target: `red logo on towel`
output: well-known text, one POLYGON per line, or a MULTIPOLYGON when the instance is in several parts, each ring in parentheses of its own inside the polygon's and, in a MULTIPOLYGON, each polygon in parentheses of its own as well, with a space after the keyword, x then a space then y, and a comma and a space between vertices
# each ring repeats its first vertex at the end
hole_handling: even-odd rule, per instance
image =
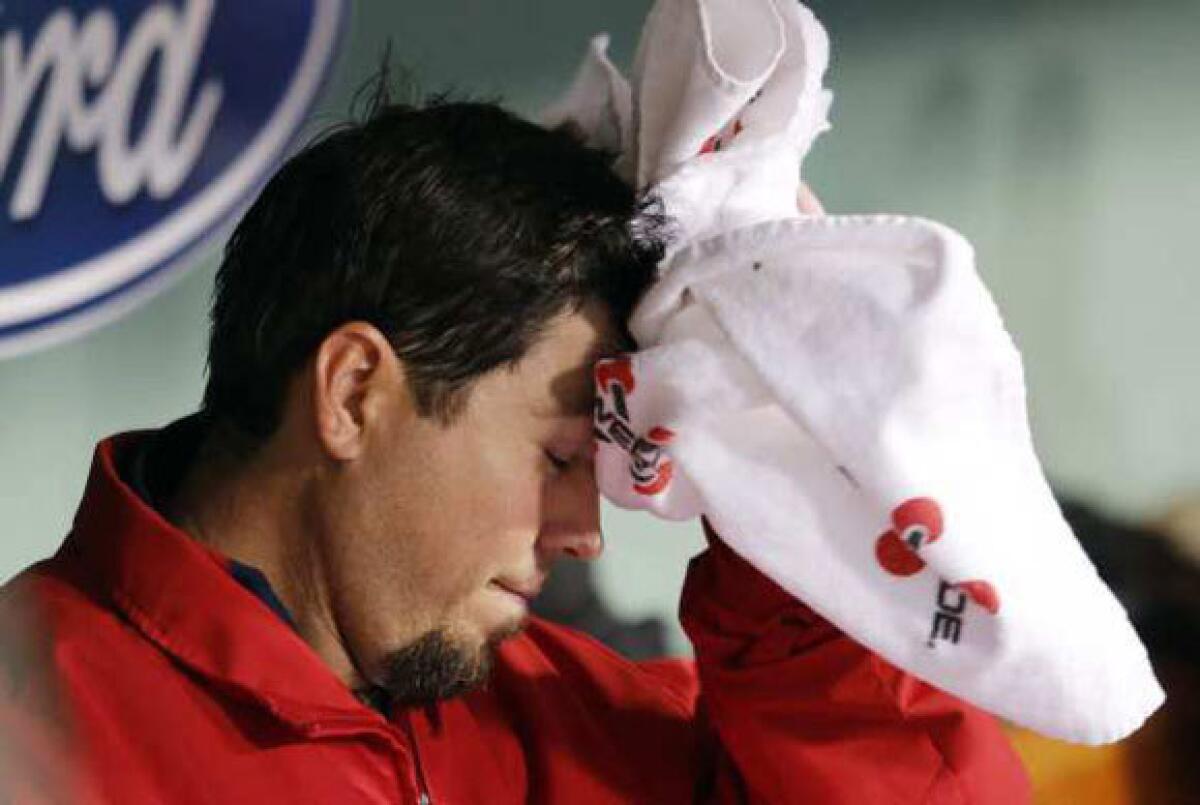
POLYGON ((742 132, 744 128, 740 119, 735 119, 733 122, 705 140, 698 153, 699 155, 717 152, 728 145, 736 136, 742 132))
MULTIPOLYGON (((745 128, 740 114, 703 142, 698 152, 699 155, 717 152, 728 146, 745 128)), ((764 91, 760 88, 749 100, 743 110, 758 101, 764 91)))
MULTIPOLYGON (((944 520, 940 505, 933 498, 911 498, 899 505, 892 513, 892 527, 877 538, 875 549, 876 558, 883 569, 896 576, 907 577, 918 573, 927 565, 918 552, 943 536, 944 520)), ((971 580, 955 583, 943 582, 943 588, 960 591, 991 614, 998 613, 1000 606, 999 594, 989 582, 981 580, 971 580)), ((939 600, 946 598, 944 589, 939 594, 939 600)))
POLYGON ((632 459, 630 469, 634 483, 633 488, 640 494, 649 496, 657 494, 666 489, 674 476, 673 463, 662 456, 662 448, 674 438, 674 432, 664 427, 658 426, 651 429, 644 438, 638 440, 631 451, 632 459))
POLYGON ((655 426, 643 435, 636 434, 631 427, 627 398, 636 385, 630 357, 626 357, 598 361, 593 373, 598 390, 594 405, 594 435, 597 441, 618 445, 630 454, 630 472, 634 491, 647 496, 659 494, 669 486, 674 474, 673 465, 662 449, 673 440, 675 434, 665 427, 655 426))
POLYGON ((617 385, 624 394, 632 393, 635 387, 635 381, 631 361, 627 356, 621 358, 600 360, 595 366, 594 371, 595 381, 602 393, 607 392, 613 384, 617 385))

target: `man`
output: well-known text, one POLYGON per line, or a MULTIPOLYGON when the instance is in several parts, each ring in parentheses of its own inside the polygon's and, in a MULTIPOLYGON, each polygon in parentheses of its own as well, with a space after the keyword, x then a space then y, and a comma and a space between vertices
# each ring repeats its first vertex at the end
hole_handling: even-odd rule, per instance
POLYGON ((623 324, 661 255, 654 217, 610 170, 606 157, 487 105, 445 102, 424 108, 382 107, 365 123, 343 127, 292 159, 267 186, 229 242, 214 296, 207 390, 200 413, 156 433, 126 434, 101 443, 73 531, 55 557, 25 572, 4 591, 7 642, 21 613, 29 646, 5 671, 5 720, 17 729, 23 796, 59 763, 71 765, 70 797, 122 802, 1017 802, 1027 797, 1024 773, 992 719, 892 668, 851 641, 734 555, 715 534, 689 571, 680 611, 698 660, 637 665, 566 629, 529 617, 526 610, 558 557, 595 558, 602 548, 591 456, 592 363, 629 345, 623 324))

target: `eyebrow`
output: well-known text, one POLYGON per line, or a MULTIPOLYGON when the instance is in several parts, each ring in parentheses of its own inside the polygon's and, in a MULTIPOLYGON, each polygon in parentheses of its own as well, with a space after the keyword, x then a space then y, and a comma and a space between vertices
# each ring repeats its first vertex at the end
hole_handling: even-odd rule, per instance
POLYGON ((585 395, 572 395, 573 398, 568 405, 566 409, 566 415, 574 417, 586 417, 590 419, 593 413, 594 407, 594 387, 589 386, 589 393, 585 395))
POLYGON ((616 357, 626 351, 604 343, 587 357, 588 374, 586 382, 570 382, 569 387, 556 389, 552 402, 543 405, 539 405, 535 412, 537 416, 544 418, 577 417, 591 418, 594 407, 595 390, 591 370, 597 361, 616 357))
MULTIPOLYGON (((547 418, 574 417, 584 417, 591 418, 594 405, 594 384, 590 382, 584 383, 576 383, 572 382, 569 388, 562 389, 555 394, 553 401, 538 410, 539 415, 547 418)), ((589 372, 589 382, 591 376, 589 372)))
POLYGON ((562 406, 554 402, 537 405, 533 412, 538 418, 546 419, 573 418, 591 418, 594 406, 594 397, 590 394, 586 395, 580 394, 572 394, 571 399, 566 401, 562 406))

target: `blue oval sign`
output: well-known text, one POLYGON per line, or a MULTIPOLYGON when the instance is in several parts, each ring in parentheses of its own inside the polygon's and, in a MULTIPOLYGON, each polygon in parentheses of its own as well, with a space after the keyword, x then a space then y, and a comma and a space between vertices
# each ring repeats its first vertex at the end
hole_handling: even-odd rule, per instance
POLYGON ((303 122, 329 70, 344 28, 345 0, 207 0, 75 2, 0 3, 0 357, 69 338, 129 310, 193 262, 196 251, 236 213, 281 160, 303 122))

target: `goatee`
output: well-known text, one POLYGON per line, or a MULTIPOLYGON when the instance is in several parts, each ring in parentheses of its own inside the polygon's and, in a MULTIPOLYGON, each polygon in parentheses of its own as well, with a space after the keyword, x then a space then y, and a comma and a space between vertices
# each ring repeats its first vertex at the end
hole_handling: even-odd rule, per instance
POLYGON ((444 628, 427 633, 409 645, 390 654, 387 659, 383 686, 393 706, 421 706, 460 695, 483 685, 490 677, 496 649, 501 642, 519 631, 521 626, 515 626, 494 634, 480 646, 467 646, 453 639, 444 628))

